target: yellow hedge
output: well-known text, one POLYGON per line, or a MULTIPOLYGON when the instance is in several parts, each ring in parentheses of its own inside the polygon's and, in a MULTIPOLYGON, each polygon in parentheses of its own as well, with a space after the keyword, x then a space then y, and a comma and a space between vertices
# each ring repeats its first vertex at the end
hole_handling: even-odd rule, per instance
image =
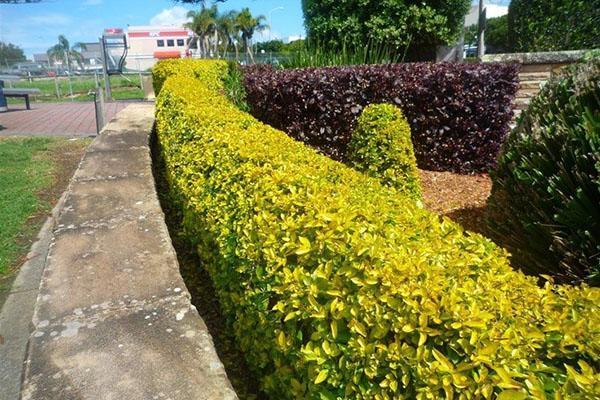
POLYGON ((198 78, 208 87, 215 90, 219 90, 223 88, 223 76, 227 73, 228 69, 227 63, 223 61, 201 60, 179 59, 169 59, 161 61, 154 66, 152 70, 154 93, 158 95, 166 79, 170 76, 181 74, 198 78))
POLYGON ((410 126, 399 108, 390 104, 371 104, 364 109, 357 121, 357 126, 350 141, 348 153, 349 162, 352 167, 371 176, 379 179, 384 185, 396 188, 401 192, 419 201, 422 197, 418 172, 411 136, 410 126))
POLYGON ((464 232, 458 225, 417 207, 413 200, 381 185, 378 181, 319 154, 234 107, 216 87, 216 82, 209 83, 181 74, 167 79, 157 100, 157 132, 173 197, 183 208, 185 234, 193 241, 215 284, 223 310, 253 371, 260 377, 262 387, 274 399, 492 399, 588 399, 600 395, 598 364, 600 349, 600 289, 560 286, 546 283, 544 287, 509 266, 505 252, 481 236, 464 232))

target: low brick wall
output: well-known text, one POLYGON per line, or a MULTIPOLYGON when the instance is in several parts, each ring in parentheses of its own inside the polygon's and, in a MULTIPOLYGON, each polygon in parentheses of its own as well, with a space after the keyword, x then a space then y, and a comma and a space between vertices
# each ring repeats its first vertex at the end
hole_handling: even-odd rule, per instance
POLYGON ((578 50, 574 51, 541 52, 533 53, 488 54, 484 56, 482 61, 486 63, 515 63, 520 64, 519 78, 520 86, 514 101, 515 111, 515 118, 512 120, 514 125, 517 116, 528 106, 531 99, 538 94, 541 87, 545 82, 567 65, 580 61, 584 56, 587 50, 578 50))
POLYGON ((577 50, 573 51, 540 52, 530 53, 489 54, 484 56, 482 61, 488 63, 492 62, 515 63, 521 64, 521 72, 527 73, 542 72, 555 73, 565 66, 581 60, 587 51, 585 50, 577 50))

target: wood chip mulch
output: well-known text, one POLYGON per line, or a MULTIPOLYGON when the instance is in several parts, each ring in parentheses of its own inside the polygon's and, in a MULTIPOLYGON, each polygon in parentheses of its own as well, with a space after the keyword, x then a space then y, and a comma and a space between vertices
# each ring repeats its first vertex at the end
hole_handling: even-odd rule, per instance
POLYGON ((490 193, 492 185, 491 180, 488 174, 465 175, 456 173, 419 170, 424 200, 424 207, 431 211, 447 217, 462 225, 465 229, 486 235, 485 211, 487 199, 490 193))

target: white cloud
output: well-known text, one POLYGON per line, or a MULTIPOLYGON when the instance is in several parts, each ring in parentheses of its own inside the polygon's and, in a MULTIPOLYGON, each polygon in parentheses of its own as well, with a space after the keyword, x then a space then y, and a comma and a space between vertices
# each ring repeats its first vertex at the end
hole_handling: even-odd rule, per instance
POLYGON ((486 17, 489 18, 493 18, 502 16, 508 14, 508 6, 503 6, 492 4, 488 4, 490 5, 486 5, 486 17))
POLYGON ((72 20, 68 15, 57 13, 48 13, 45 14, 30 16, 25 19, 25 24, 34 25, 41 25, 42 27, 57 26, 65 26, 70 24, 72 20))
POLYGON ((174 6, 174 7, 167 9, 162 10, 160 13, 151 18, 150 23, 152 25, 175 26, 181 27, 184 24, 190 20, 187 16, 188 11, 186 8, 179 6, 174 6))

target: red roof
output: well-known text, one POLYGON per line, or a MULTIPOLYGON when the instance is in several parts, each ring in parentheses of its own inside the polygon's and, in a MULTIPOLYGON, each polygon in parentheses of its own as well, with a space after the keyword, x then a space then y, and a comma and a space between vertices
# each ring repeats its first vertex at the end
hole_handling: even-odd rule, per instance
POLYGON ((179 50, 175 51, 158 51, 154 52, 154 57, 159 59, 176 58, 181 58, 181 54, 179 50))

